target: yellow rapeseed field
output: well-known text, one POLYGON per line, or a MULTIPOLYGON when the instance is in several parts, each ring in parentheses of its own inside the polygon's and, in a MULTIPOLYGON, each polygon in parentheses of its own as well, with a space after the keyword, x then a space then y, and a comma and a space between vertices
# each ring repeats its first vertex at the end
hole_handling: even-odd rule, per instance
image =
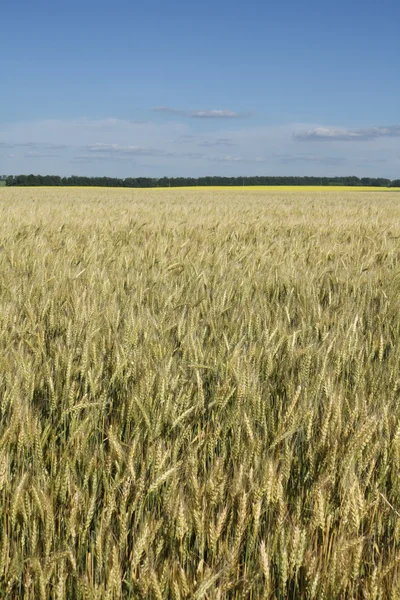
POLYGON ((0 599, 210 599, 397 599, 400 593, 400 194, 394 190, 290 189, 170 189, 7 188, 0 191, 0 599))

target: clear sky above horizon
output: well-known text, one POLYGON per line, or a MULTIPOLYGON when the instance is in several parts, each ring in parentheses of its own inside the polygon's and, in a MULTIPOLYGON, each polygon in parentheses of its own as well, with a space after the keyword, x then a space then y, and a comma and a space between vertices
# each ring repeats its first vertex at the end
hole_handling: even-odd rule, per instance
POLYGON ((350 175, 400 178, 400 111, 399 42, 400 4, 392 0, 332 2, 287 0, 282 2, 210 0, 200 2, 150 0, 146 2, 74 0, 59 5, 48 0, 26 1, 6 0, 2 3, 0 47, 0 174, 36 173, 68 175, 73 174, 119 176, 280 175, 350 175))

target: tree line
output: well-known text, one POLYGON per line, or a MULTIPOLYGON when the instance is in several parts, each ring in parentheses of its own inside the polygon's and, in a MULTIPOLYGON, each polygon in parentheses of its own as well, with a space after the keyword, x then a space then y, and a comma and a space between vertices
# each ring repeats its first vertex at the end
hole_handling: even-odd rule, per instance
POLYGON ((25 175, 7 176, 6 181, 6 186, 89 186, 135 188, 149 188, 211 186, 362 186, 385 187, 400 187, 400 179, 392 180, 384 178, 359 178, 355 176, 335 177, 289 176, 263 176, 229 177, 211 176, 195 178, 189 177, 175 177, 149 178, 145 177, 131 178, 92 177, 76 176, 64 177, 48 175, 44 176, 31 174, 25 175))

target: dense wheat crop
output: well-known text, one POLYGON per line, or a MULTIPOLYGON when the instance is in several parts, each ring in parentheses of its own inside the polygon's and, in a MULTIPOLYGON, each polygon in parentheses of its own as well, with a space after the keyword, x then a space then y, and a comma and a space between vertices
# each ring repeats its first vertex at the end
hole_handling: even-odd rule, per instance
POLYGON ((0 194, 0 555, 0 598, 137 599, 323 598, 379 599, 400 598, 400 193, 258 191, 29 189, 3 189, 0 194))

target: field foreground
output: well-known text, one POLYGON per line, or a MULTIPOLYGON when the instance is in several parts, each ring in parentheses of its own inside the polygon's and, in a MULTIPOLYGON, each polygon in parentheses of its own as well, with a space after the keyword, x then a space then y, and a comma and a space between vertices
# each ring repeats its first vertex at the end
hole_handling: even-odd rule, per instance
POLYGON ((350 192, 242 190, 141 190, 6 188, 0 196, 0 598, 154 599, 299 598, 400 599, 400 198, 398 192, 350 192))

